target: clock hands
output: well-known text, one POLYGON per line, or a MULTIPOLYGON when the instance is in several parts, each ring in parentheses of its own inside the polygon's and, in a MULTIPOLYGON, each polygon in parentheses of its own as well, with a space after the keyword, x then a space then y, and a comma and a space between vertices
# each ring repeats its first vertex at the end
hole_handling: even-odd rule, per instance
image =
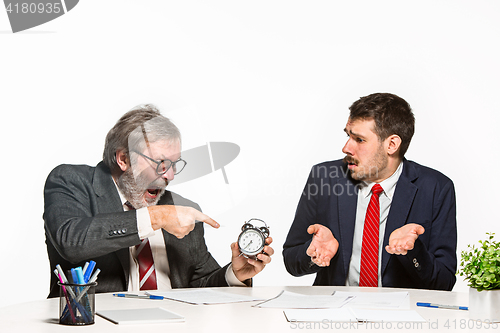
MULTIPOLYGON (((253 240, 252 240, 242 249, 245 250, 246 249, 252 244, 253 240)), ((238 257, 244 254, 242 253, 244 252, 240 252, 240 255, 238 257)))

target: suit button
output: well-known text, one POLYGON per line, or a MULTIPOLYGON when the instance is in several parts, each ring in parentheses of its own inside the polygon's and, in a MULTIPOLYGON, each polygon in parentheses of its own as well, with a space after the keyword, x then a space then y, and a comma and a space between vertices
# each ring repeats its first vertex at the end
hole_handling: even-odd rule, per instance
POLYGON ((125 227, 123 230, 122 228, 122 232, 124 235, 127 231, 127 230, 125 227))
POLYGON ((113 236, 113 232, 111 229, 108 234, 109 236, 113 236))

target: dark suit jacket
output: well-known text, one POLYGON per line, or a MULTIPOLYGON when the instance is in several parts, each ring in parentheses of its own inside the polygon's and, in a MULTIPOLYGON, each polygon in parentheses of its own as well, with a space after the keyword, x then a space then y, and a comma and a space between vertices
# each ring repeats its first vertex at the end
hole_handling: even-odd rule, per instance
MULTIPOLYGON (((381 263, 382 286, 391 287, 451 290, 456 280, 455 274, 457 265, 456 252, 457 233, 456 228, 456 210, 454 186, 451 180, 439 172, 404 159, 402 173, 397 183, 386 225, 383 247, 387 245, 391 232, 408 223, 418 223, 425 228, 425 233, 418 237, 414 248, 405 255, 391 255, 383 249, 381 263)), ((295 217, 284 245, 283 253, 286 269, 294 276, 317 273, 314 285, 345 285, 352 251, 357 202, 357 182, 351 178, 345 163, 340 160, 318 164, 313 167, 298 205, 295 217), (328 227, 339 242, 339 249, 328 267, 321 268, 313 264, 306 252, 312 238, 306 231, 308 226, 317 223, 328 227)))
MULTIPOLYGON (((94 167, 83 165, 62 165, 54 169, 47 178, 44 191, 45 205, 44 217, 47 249, 51 268, 51 280, 49 297, 59 296, 56 276, 52 272, 58 263, 65 270, 83 265, 87 261, 94 260, 100 271, 96 292, 126 291, 128 287, 129 265, 129 247, 140 243, 137 228, 136 213, 132 211, 124 212, 120 199, 108 167, 101 163, 94 167)), ((225 275, 227 266, 222 269, 208 251, 204 239, 204 230, 203 223, 196 223, 195 229, 181 240, 163 230, 163 234, 169 262, 172 288, 216 286, 227 286, 225 275)), ((197 204, 167 190, 158 204, 189 206, 199 209, 197 204)))

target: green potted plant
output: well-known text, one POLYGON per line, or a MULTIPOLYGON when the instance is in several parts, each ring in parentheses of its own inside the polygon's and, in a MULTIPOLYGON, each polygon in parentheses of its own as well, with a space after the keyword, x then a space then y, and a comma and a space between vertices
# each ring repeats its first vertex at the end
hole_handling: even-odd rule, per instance
POLYGON ((500 320, 500 242, 494 241, 494 233, 486 233, 488 239, 478 241, 482 245, 478 247, 468 245, 467 251, 461 251, 461 268, 459 275, 464 276, 464 280, 468 281, 469 291, 469 308, 470 318, 494 321, 500 320))

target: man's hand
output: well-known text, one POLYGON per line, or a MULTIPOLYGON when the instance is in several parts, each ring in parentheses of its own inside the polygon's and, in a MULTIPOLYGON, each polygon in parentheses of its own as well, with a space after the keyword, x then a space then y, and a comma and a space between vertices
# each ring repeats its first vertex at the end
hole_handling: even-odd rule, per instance
POLYGON ((194 229, 195 223, 197 221, 205 222, 215 228, 219 227, 218 223, 206 215, 191 207, 168 205, 157 205, 148 207, 149 214, 151 219, 152 229, 157 230, 161 228, 181 239, 194 229))
POLYGON ((425 230, 420 224, 410 223, 393 231, 389 238, 389 244, 385 248, 388 253, 393 254, 402 255, 406 255, 408 251, 414 249, 414 244, 419 235, 424 234, 425 230))
POLYGON ((339 243, 335 238, 330 230, 326 227, 319 224, 315 224, 308 227, 307 232, 314 235, 311 243, 306 252, 307 255, 311 257, 312 262, 321 267, 329 266, 331 260, 335 255, 339 247, 339 243))
POLYGON ((250 259, 244 257, 239 250, 238 244, 236 242, 231 244, 232 256, 232 268, 235 275, 239 281, 243 282, 248 279, 253 277, 264 269, 266 265, 271 262, 271 257, 274 253, 274 249, 269 246, 273 241, 271 237, 265 239, 266 245, 263 249, 264 252, 257 255, 258 260, 250 259))

